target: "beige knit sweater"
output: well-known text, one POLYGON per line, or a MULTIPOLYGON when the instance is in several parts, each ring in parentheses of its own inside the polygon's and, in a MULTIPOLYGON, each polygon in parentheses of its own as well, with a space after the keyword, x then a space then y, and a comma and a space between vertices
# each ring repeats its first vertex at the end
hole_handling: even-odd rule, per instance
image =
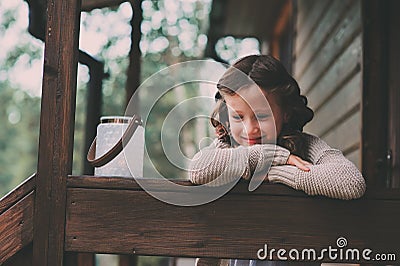
POLYGON ((310 195, 322 195, 332 198, 348 200, 359 198, 364 194, 366 187, 365 180, 355 165, 343 156, 339 150, 330 147, 323 141, 317 137, 309 134, 303 133, 306 140, 307 151, 304 159, 312 163, 308 172, 303 171, 294 166, 285 164, 290 154, 288 150, 279 146, 271 144, 255 145, 247 147, 241 146, 235 148, 231 148, 227 145, 216 140, 209 146, 203 149, 195 155, 190 166, 189 177, 191 181, 196 184, 204 184, 208 183, 215 186, 221 185, 241 177, 245 179, 251 179, 251 173, 262 173, 263 169, 267 175, 267 180, 274 183, 281 183, 289 186, 297 190, 301 190, 310 195), (267 173, 269 164, 271 167, 267 173))

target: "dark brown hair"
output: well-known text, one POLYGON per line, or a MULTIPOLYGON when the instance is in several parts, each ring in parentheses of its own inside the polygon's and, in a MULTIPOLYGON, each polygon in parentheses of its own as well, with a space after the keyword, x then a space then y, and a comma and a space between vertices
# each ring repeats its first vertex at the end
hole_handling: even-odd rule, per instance
POLYGON ((288 120, 284 124, 280 134, 277 139, 277 144, 288 149, 292 153, 304 158, 304 140, 301 133, 305 124, 309 122, 313 117, 314 113, 307 105, 307 101, 306 97, 300 94, 300 89, 297 82, 287 71, 280 61, 269 55, 251 55, 243 58, 227 69, 217 84, 218 91, 215 97, 217 102, 217 105, 211 116, 211 123, 215 128, 219 139, 224 142, 232 146, 238 145, 231 136, 226 104, 223 95, 233 95, 239 89, 252 84, 257 84, 260 88, 268 93, 272 93, 276 95, 280 106, 288 116, 288 120))

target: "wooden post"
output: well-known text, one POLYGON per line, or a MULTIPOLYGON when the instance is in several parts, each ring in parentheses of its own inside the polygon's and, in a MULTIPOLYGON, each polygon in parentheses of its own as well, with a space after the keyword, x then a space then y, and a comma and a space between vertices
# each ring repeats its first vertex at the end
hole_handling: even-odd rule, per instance
POLYGON ((388 29, 387 3, 383 1, 373 0, 362 1, 363 39, 363 62, 362 123, 362 170, 367 182, 367 187, 384 188, 386 179, 387 169, 386 155, 387 156, 388 117, 387 113, 388 109, 388 35, 387 33, 388 29))
MULTIPOLYGON (((126 106, 127 106, 131 98, 135 93, 136 89, 140 86, 141 60, 141 53, 139 45, 141 37, 141 29, 140 29, 143 17, 142 14, 142 7, 141 9, 142 0, 130 0, 131 5, 133 14, 130 22, 131 26, 131 46, 129 54, 129 64, 127 72, 126 93, 126 106)), ((119 255, 119 266, 136 266, 138 262, 137 256, 133 255, 130 256, 126 255, 119 255)), ((138 95, 135 95, 135 100, 134 113, 139 113, 139 102, 138 95)))
MULTIPOLYGON (((126 105, 129 103, 130 99, 134 94, 136 90, 140 84, 140 79, 141 57, 141 53, 139 45, 141 37, 141 28, 140 30, 142 19, 142 7, 141 9, 142 0, 132 0, 130 1, 133 13, 131 21, 131 46, 129 56, 130 63, 127 71, 126 94, 126 105)), ((136 97, 136 104, 137 102, 135 113, 138 113, 139 108, 138 105, 138 100, 136 97)))
POLYGON ((104 63, 95 59, 86 53, 81 51, 79 53, 79 62, 86 65, 89 69, 89 73, 90 79, 88 84, 86 101, 87 107, 86 111, 85 130, 85 139, 83 157, 83 175, 94 175, 94 167, 87 161, 86 156, 92 142, 96 136, 96 128, 100 121, 102 106, 102 87, 103 79, 108 76, 104 72, 104 63))
POLYGON ((63 265, 66 191, 66 178, 72 171, 72 164, 73 142, 77 69, 79 28, 81 0, 71 0, 65 1, 47 0, 47 21, 45 43, 45 52, 40 126, 38 165, 36 182, 33 247, 33 265, 48 266, 63 265))
POLYGON ((138 256, 132 255, 131 256, 127 255, 120 255, 119 258, 119 266, 137 266, 138 264, 138 256))
POLYGON ((400 37, 398 33, 398 29, 400 25, 400 19, 397 13, 400 7, 400 1, 391 0, 386 2, 389 6, 389 15, 390 19, 388 27, 389 27, 389 37, 390 41, 389 48, 389 76, 388 80, 389 96, 389 126, 388 130, 389 136, 389 153, 391 157, 388 161, 388 166, 391 170, 388 174, 389 187, 394 188, 400 188, 400 108, 399 104, 400 98, 400 77, 398 74, 400 67, 400 52, 398 48, 400 45, 400 37))

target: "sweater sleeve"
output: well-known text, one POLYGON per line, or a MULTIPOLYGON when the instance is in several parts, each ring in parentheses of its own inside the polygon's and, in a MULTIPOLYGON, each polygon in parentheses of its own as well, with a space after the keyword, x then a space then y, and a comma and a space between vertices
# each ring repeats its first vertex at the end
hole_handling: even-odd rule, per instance
POLYGON ((309 166, 310 172, 303 171, 294 166, 289 165, 279 166, 272 166, 268 174, 268 180, 275 183, 282 183, 298 190, 301 190, 310 195, 322 195, 332 198, 349 200, 359 198, 365 193, 366 187, 365 181, 361 173, 353 163, 343 156, 342 152, 336 149, 331 148, 322 140, 314 136, 306 135, 309 147, 308 154, 309 159, 313 165, 309 166))
POLYGON ((290 153, 287 149, 271 144, 255 145, 247 147, 241 146, 235 148, 231 148, 215 139, 211 145, 200 150, 194 157, 191 162, 189 169, 189 178, 192 183, 199 184, 208 184, 211 186, 223 185, 236 180, 240 178, 249 179, 254 172, 259 172, 263 170, 267 171, 270 165, 282 165, 286 163, 290 153))

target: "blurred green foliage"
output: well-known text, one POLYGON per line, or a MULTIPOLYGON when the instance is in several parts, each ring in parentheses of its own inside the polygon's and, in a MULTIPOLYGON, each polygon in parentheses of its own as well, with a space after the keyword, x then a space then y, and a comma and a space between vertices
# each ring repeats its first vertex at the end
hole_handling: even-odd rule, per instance
MULTIPOLYGON (((8 46, 0 60, 0 180, 0 196, 5 194, 26 178, 36 171, 40 110, 40 93, 34 93, 25 85, 30 83, 30 78, 21 71, 36 67, 35 61, 43 60, 43 44, 30 35, 27 31, 28 6, 24 1, 18 0, 14 4, 0 5, 0 37, 2 42, 8 46), (13 32, 19 39, 11 38, 13 32)), ((202 58, 207 39, 208 17, 211 7, 211 0, 193 1, 174 0, 156 1, 145 0, 142 5, 143 11, 142 36, 140 46, 142 51, 141 66, 141 79, 144 80, 161 69, 173 64, 189 60, 202 58)), ((123 115, 125 110, 125 93, 126 73, 129 62, 128 57, 130 38, 129 16, 125 15, 128 3, 124 3, 121 7, 98 9, 82 15, 81 33, 94 32, 105 38, 82 39, 79 47, 105 63, 105 71, 110 75, 103 83, 103 115, 123 115), (97 43, 97 48, 90 52, 90 48, 97 43), (103 21, 110 21, 108 27, 103 21), (129 30, 115 30, 124 28, 129 30)), ((83 149, 88 73, 86 66, 79 66, 76 113, 73 174, 81 174, 85 152, 83 149)), ((171 177, 182 177, 183 173, 178 169, 170 166, 157 142, 159 138, 159 128, 163 117, 152 117, 149 129, 145 137, 155 141, 150 152, 155 160, 156 167, 164 174, 171 177)), ((176 104, 176 98, 173 93, 163 98, 154 114, 164 114, 176 104)), ((40 85, 33 88, 40 92, 40 85)))
POLYGON ((0 160, 0 194, 4 194, 19 184, 24 179, 35 172, 37 152, 39 127, 38 118, 40 111, 40 98, 32 98, 25 92, 21 90, 16 90, 9 85, 6 80, 0 83, 0 123, 1 127, 0 134, 0 149, 1 153, 0 160))

